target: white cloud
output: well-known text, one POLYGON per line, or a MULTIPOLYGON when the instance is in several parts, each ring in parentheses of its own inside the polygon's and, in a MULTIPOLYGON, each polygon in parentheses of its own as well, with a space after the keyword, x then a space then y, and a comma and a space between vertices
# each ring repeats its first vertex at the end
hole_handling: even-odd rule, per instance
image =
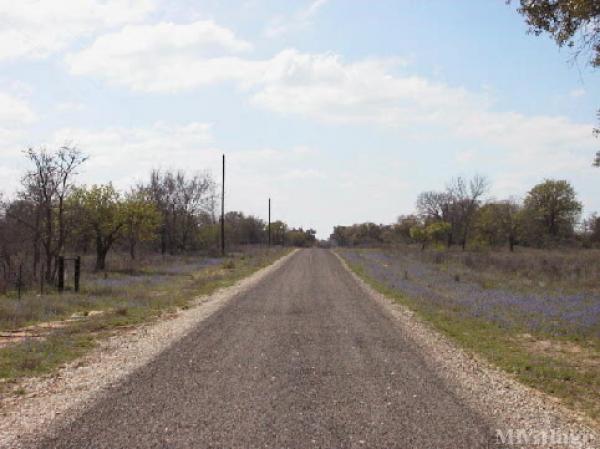
MULTIPOLYGON (((158 123, 147 128, 139 127, 119 127, 100 129, 65 128, 58 131, 51 137, 49 147, 53 147, 67 141, 77 145, 81 150, 90 155, 89 161, 83 166, 79 181, 89 184, 113 181, 118 188, 126 189, 137 182, 146 180, 151 169, 183 169, 189 173, 208 170, 220 183, 221 155, 224 151, 214 145, 210 124, 194 122, 181 125, 158 123)), ((267 197, 272 196, 274 219, 287 219, 294 225, 304 224, 306 210, 315 201, 313 195, 304 195, 310 187, 303 181, 319 179, 319 170, 310 166, 315 163, 316 150, 302 146, 287 149, 267 148, 226 151, 227 163, 226 210, 238 210, 264 217, 266 212, 267 197)))
POLYGON ((289 17, 283 16, 279 16, 272 19, 264 31, 264 35, 270 38, 275 38, 287 33, 304 29, 312 24, 312 19, 317 13, 329 0, 313 0, 310 4, 289 17))
POLYGON ((209 124, 193 122, 185 125, 172 125, 157 123, 149 127, 128 128, 124 127, 115 127, 98 130, 75 128, 64 128, 56 131, 51 140, 54 147, 69 141, 91 157, 85 167, 86 177, 96 182, 106 182, 112 179, 119 186, 124 187, 136 180, 146 176, 152 168, 171 167, 174 161, 184 161, 186 166, 193 166, 195 158, 208 148, 212 138, 209 124))
POLYGON ((36 115, 25 101, 15 96, 6 93, 0 92, 0 124, 5 125, 17 125, 19 126, 31 123, 36 120, 36 115))
POLYGON ((128 23, 138 22, 154 10, 154 0, 79 0, 75 1, 65 0, 0 0, 0 60, 22 57, 36 58, 45 57, 66 47, 77 38, 90 35, 95 32, 128 23))
POLYGON ((26 126, 32 123, 36 120, 36 116, 27 103, 22 99, 0 91, 0 156, 3 162, 0 166, 0 192, 5 192, 12 194, 18 184, 21 174, 18 165, 18 160, 20 156, 20 151, 25 148, 25 132, 26 126))
POLYGON ((205 84, 231 79, 239 79, 244 76, 244 71, 255 65, 238 58, 220 56, 224 53, 237 53, 247 51, 252 48, 249 43, 236 37, 233 32, 210 21, 199 21, 189 24, 160 23, 153 25, 127 26, 116 32, 101 36, 89 47, 79 52, 68 55, 66 60, 71 73, 78 75, 96 75, 113 83, 124 85, 138 91, 175 91, 189 89, 205 84))
POLYGON ((254 106, 286 115, 292 114, 323 122, 358 124, 373 124, 401 129, 404 133, 447 136, 473 148, 480 147, 463 164, 487 164, 500 162, 512 165, 510 169, 531 176, 568 170, 588 170, 588 159, 595 145, 591 132, 592 124, 579 124, 558 116, 527 115, 508 111, 496 111, 487 91, 476 92, 430 80, 421 76, 397 73, 403 61, 384 59, 371 59, 348 63, 335 53, 309 54, 287 49, 266 60, 254 60, 206 53, 207 45, 216 43, 226 51, 241 51, 248 48, 230 32, 211 23, 201 22, 193 26, 207 31, 199 34, 184 32, 177 26, 128 27, 129 31, 123 31, 99 38, 91 47, 70 58, 71 69, 76 73, 94 74, 141 91, 178 91, 195 88, 203 84, 232 81, 247 92, 254 106), (144 42, 131 38, 142 34, 148 37, 144 42))

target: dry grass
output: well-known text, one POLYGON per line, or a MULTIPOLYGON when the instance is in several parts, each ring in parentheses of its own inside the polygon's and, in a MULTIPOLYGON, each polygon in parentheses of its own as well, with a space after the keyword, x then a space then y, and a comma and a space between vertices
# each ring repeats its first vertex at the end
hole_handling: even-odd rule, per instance
POLYGON ((577 249, 573 248, 557 249, 538 249, 517 247, 513 253, 505 249, 501 250, 463 251, 457 249, 445 250, 429 249, 424 251, 412 246, 397 248, 403 252, 409 252, 412 256, 424 261, 435 264, 446 270, 461 272, 482 284, 507 287, 542 289, 559 289, 565 291, 600 291, 600 249, 577 249))
POLYGON ((54 293, 38 297, 35 292, 28 292, 21 301, 13 297, 0 297, 0 329, 6 335, 15 330, 25 331, 22 326, 29 326, 25 333, 37 334, 35 338, 16 339, 13 343, 0 348, 0 388, 12 379, 48 372, 65 362, 79 356, 93 346, 95 339, 109 335, 117 329, 130 327, 172 312, 179 308, 186 308, 191 300, 200 295, 208 294, 221 287, 225 287, 261 268, 271 263, 286 253, 288 249, 247 247, 225 259, 210 259, 211 263, 205 263, 207 258, 192 256, 158 259, 154 264, 147 260, 128 273, 122 273, 122 266, 109 273, 106 280, 103 274, 88 275, 81 293, 66 292, 61 295, 54 293))

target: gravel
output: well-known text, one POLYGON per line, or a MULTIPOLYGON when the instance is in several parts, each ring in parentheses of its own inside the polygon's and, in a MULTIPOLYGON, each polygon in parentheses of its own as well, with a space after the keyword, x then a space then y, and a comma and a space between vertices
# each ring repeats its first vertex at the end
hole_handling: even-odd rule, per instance
MULTIPOLYGON (((198 300, 198 306, 181 312, 175 317, 111 339, 80 361, 69 365, 53 376, 25 383, 26 397, 3 399, 0 426, 0 447, 5 448, 171 448, 207 447, 348 448, 377 447, 472 449, 488 447, 488 437, 497 430, 550 431, 593 436, 584 420, 543 395, 518 383, 509 376, 466 354, 407 310, 371 289, 346 268, 344 262, 326 250, 311 249, 292 254, 228 289, 198 300)), ((533 447, 590 448, 597 445, 546 445, 533 447)))
MULTIPOLYGON (((560 405, 558 401, 538 391, 523 385, 506 373, 491 366, 484 361, 462 350, 455 344, 418 318, 411 310, 376 291, 355 274, 351 274, 361 286, 367 295, 386 309, 396 318, 399 326, 404 329, 421 351, 422 356, 429 366, 435 367, 437 372, 461 399, 472 408, 491 420, 494 433, 524 430, 531 435, 542 435, 542 431, 548 434, 573 436, 567 444, 549 444, 535 447, 554 448, 576 448, 587 449, 600 447, 600 435, 595 425, 587 418, 560 405), (581 442, 576 441, 577 437, 581 437, 581 442)), ((336 254, 343 265, 351 271, 342 257, 336 254)))
POLYGON ((218 291, 210 295, 197 298, 189 309, 180 311, 169 319, 141 326, 132 331, 126 332, 102 341, 99 347, 80 359, 66 365, 54 374, 41 378, 26 379, 18 385, 27 393, 23 396, 9 396, 0 399, 0 448, 17 449, 30 446, 32 440, 36 439, 51 427, 69 424, 98 396, 117 385, 132 372, 148 363, 159 354, 184 336, 200 322, 216 312, 235 296, 257 284, 266 276, 278 269, 293 253, 229 287, 218 291))

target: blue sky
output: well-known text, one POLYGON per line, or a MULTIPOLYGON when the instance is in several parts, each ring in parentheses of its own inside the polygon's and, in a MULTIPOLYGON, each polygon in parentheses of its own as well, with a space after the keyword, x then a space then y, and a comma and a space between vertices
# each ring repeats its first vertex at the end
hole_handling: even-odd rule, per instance
POLYGON ((546 37, 529 36, 522 17, 503 1, 329 0, 285 1, 250 0, 237 2, 136 0, 0 1, 0 189, 10 196, 16 189, 25 162, 20 151, 29 146, 55 146, 69 140, 91 156, 79 179, 87 184, 113 181, 122 189, 145 177, 151 168, 181 168, 191 172, 209 170, 218 178, 221 153, 228 154, 227 207, 265 217, 268 196, 273 197, 273 215, 296 226, 315 227, 321 237, 327 237, 333 225, 365 221, 392 223, 399 214, 412 212, 419 191, 442 188, 452 177, 482 174, 491 179, 490 197, 523 196, 531 186, 547 177, 572 181, 588 213, 600 209, 600 170, 590 166, 599 143, 591 134, 599 101, 598 75, 581 60, 573 64, 568 50, 560 50, 546 37))

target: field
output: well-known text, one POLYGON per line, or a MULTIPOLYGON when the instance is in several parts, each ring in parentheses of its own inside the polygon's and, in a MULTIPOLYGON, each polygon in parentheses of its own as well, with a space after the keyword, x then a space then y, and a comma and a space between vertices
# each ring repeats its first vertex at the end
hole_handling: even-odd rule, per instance
POLYGON ((514 253, 502 252, 421 251, 411 246, 392 249, 338 249, 339 254, 347 261, 353 270, 379 290, 415 310, 425 319, 470 351, 481 355, 496 365, 513 374, 523 382, 557 397, 569 407, 586 413, 595 420, 600 419, 600 250, 579 251, 521 250, 514 253))
POLYGON ((244 247, 225 258, 186 255, 182 256, 148 256, 133 264, 124 256, 115 255, 109 262, 110 271, 95 274, 91 269, 93 260, 85 260, 80 292, 66 291, 61 294, 53 291, 43 295, 35 290, 26 291, 19 300, 13 290, 0 298, 0 393, 20 377, 31 376, 47 373, 58 366, 83 354, 95 345, 98 340, 143 322, 175 312, 178 308, 186 308, 194 298, 231 284, 281 257, 288 250, 279 248, 244 247))

